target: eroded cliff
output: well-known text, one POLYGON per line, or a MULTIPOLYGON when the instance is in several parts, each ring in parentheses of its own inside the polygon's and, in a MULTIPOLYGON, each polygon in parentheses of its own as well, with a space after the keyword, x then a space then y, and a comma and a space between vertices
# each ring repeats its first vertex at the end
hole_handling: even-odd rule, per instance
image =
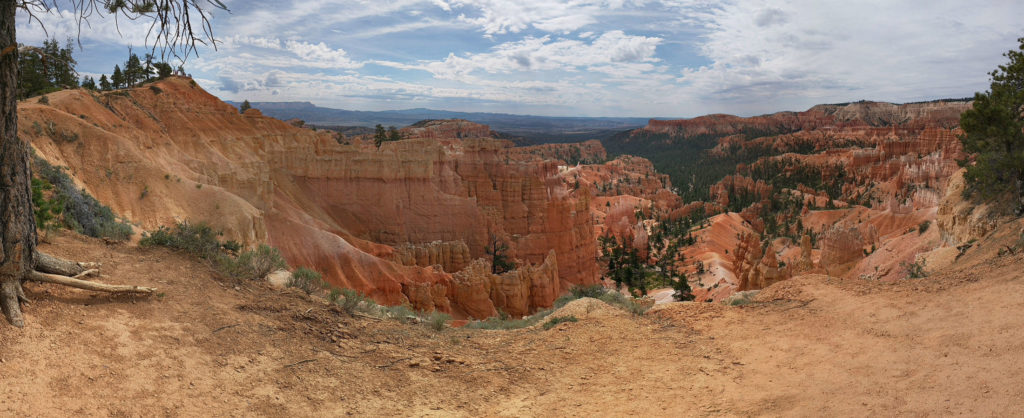
POLYGON ((385 304, 407 303, 419 309, 475 316, 495 313, 495 308, 524 313, 549 305, 567 285, 594 283, 597 275, 588 197, 572 194, 558 176, 557 162, 510 157, 508 142, 489 138, 487 126, 465 123, 426 123, 406 140, 384 143, 380 148, 359 139, 341 145, 333 133, 300 128, 253 111, 243 114, 204 91, 190 79, 175 77, 140 88, 105 93, 71 90, 51 94, 49 106, 27 101, 19 104, 20 134, 30 140, 40 156, 57 165, 66 166, 77 183, 145 231, 179 221, 206 222, 224 231, 226 237, 251 245, 265 241, 281 249, 291 265, 315 267, 334 285, 356 289, 385 304), (497 280, 452 275, 485 255, 484 248, 493 237, 508 245, 508 256, 521 267, 497 280), (75 133, 72 142, 54 132, 75 133))

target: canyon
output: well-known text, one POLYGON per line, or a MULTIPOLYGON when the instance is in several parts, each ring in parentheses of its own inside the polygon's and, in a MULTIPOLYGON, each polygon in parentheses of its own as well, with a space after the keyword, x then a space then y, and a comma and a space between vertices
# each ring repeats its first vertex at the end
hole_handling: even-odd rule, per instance
MULTIPOLYGON (((802 274, 820 273, 832 276, 891 281, 908 277, 909 266, 924 265, 931 252, 942 252, 982 235, 950 237, 952 201, 961 202, 962 182, 958 162, 967 158, 958 139, 959 114, 970 107, 970 101, 940 101, 900 105, 870 102, 815 106, 804 112, 784 112, 747 118, 728 115, 711 115, 685 120, 651 120, 649 125, 605 142, 608 147, 657 158, 665 149, 688 147, 701 157, 690 160, 693 168, 679 177, 699 176, 702 170, 719 170, 723 177, 708 177, 705 196, 660 211, 654 218, 681 219, 698 212, 709 217, 694 228, 695 244, 685 248, 685 269, 698 300, 722 301, 739 291, 762 289, 773 283, 802 274)), ((659 161, 661 168, 673 169, 673 161, 659 161)), ((960 203, 962 217, 967 204, 960 203)))
POLYGON ((177 222, 205 222, 223 232, 224 237, 249 246, 265 242, 281 250, 290 264, 317 269, 335 286, 355 289, 384 304, 407 304, 418 310, 448 312, 457 316, 483 318, 501 311, 520 316, 547 306, 570 285, 596 284, 595 244, 587 191, 572 192, 558 174, 557 162, 511 150, 509 141, 491 138, 488 127, 461 121, 432 122, 403 129, 404 140, 375 146, 371 141, 356 139, 347 142, 331 132, 296 127, 250 109, 243 114, 209 94, 189 79, 176 77, 143 87, 106 94, 73 89, 49 95, 49 105, 23 101, 20 108, 20 135, 30 140, 40 157, 67 170, 77 184, 145 232, 177 222), (507 256, 521 267, 498 275, 478 263, 492 237, 507 246, 507 256))
MULTIPOLYGON (((107 93, 71 90, 51 94, 47 105, 26 101, 20 105, 20 131, 43 159, 66 169, 78 185, 132 223, 139 234, 179 222, 204 222, 248 247, 265 242, 281 250, 290 265, 313 268, 335 287, 354 289, 384 304, 477 319, 503 314, 523 316, 548 307, 572 286, 611 285, 598 244, 602 237, 614 237, 652 262, 658 258, 659 224, 685 221, 685 235, 694 242, 684 246, 672 272, 686 275, 697 301, 723 301, 739 291, 756 290, 797 275, 815 273, 889 281, 907 277, 907 266, 943 253, 979 235, 959 232, 983 216, 954 209, 959 160, 966 158, 958 140, 957 118, 970 102, 935 102, 900 105, 870 102, 816 106, 804 112, 786 112, 747 118, 718 114, 676 121, 651 120, 649 125, 604 141, 518 146, 484 125, 465 120, 425 120, 398 130, 402 139, 375 145, 372 135, 347 136, 265 116, 256 108, 241 114, 185 77, 173 77, 144 87, 107 93), (639 147, 645 145, 699 146, 699 162, 725 174, 704 182, 681 181, 657 168, 659 161, 621 153, 610 158, 607 148, 639 147), (500 245, 517 268, 503 272, 491 266, 488 248, 500 245), (684 200, 681 188, 695 189, 705 198, 684 200)), ((657 301, 665 301, 665 290, 653 292, 657 301)))

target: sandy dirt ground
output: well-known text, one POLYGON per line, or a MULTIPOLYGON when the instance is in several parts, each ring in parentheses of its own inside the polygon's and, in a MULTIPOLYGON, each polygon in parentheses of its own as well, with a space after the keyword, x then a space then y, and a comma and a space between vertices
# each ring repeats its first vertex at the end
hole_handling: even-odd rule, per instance
POLYGON ((26 329, 0 324, 0 416, 538 416, 934 416, 938 415, 1005 416, 1024 411, 1024 256, 991 257, 922 279, 885 283, 807 275, 767 288, 750 305, 736 307, 699 303, 661 305, 641 318, 594 300, 575 301, 553 315, 574 315, 580 322, 512 331, 433 330, 424 325, 353 317, 294 291, 278 292, 258 283, 234 283, 215 278, 207 267, 186 256, 161 249, 141 249, 74 236, 63 236, 41 249, 66 258, 103 262, 104 283, 131 283, 161 287, 162 297, 143 299, 108 296, 46 284, 27 284, 26 329))

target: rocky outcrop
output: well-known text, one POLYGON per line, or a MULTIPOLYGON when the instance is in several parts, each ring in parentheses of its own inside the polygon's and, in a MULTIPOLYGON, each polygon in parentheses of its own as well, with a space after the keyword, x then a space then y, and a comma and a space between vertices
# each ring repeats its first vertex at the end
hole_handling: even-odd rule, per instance
POLYGON ((636 132, 665 133, 685 138, 703 135, 723 136, 755 133, 759 137, 825 128, 840 128, 852 126, 925 128, 930 127, 951 129, 958 126, 960 113, 971 107, 971 102, 951 102, 941 101, 925 103, 901 104, 862 101, 854 103, 834 105, 817 105, 804 112, 783 112, 746 118, 731 115, 717 114, 682 120, 650 120, 647 126, 636 132))
POLYGON ((472 138, 489 138, 494 136, 488 125, 480 124, 460 119, 450 119, 446 120, 425 120, 401 129, 400 132, 404 138, 442 140, 472 138))
POLYGON ((465 242, 461 241, 436 241, 424 244, 401 244, 395 247, 392 259, 404 265, 426 267, 440 265, 445 272, 456 272, 461 270, 473 260, 468 247, 465 242))
POLYGON ((778 282, 792 277, 792 271, 788 269, 781 269, 775 250, 770 245, 763 249, 758 235, 751 233, 741 234, 739 243, 734 251, 736 260, 735 268, 738 281, 737 291, 760 290, 778 282))
POLYGON ((507 141, 479 137, 489 135, 487 127, 463 121, 430 121, 407 132, 412 139, 384 143, 380 148, 359 139, 340 145, 332 133, 305 129, 250 111, 243 115, 185 79, 173 77, 156 83, 162 94, 146 88, 105 93, 71 90, 50 94, 50 106, 23 101, 19 106, 21 132, 50 163, 69 167, 69 174, 95 197, 146 230, 184 220, 204 221, 224 231, 224 237, 252 245, 265 241, 282 250, 291 265, 316 268, 334 285, 355 289, 386 305, 408 303, 421 310, 440 310, 460 315, 485 315, 496 305, 525 312, 553 301, 559 291, 571 284, 591 284, 597 280, 596 249, 587 193, 573 193, 559 175, 558 162, 510 158, 507 141), (456 279, 452 273, 484 255, 484 247, 492 234, 509 243, 508 256, 523 267, 480 294, 468 294, 493 280, 456 279), (50 122, 79 135, 78 142, 61 141, 31 127, 50 122), (531 290, 525 296, 505 295, 501 292, 521 286, 531 290))
POLYGON ((972 241, 979 240, 997 227, 1010 219, 1005 210, 997 210, 992 202, 980 204, 970 201, 964 197, 966 182, 964 175, 965 169, 956 172, 950 181, 944 197, 938 207, 936 218, 936 222, 939 229, 941 238, 947 245, 954 246, 962 245, 972 241))
POLYGON ((586 164, 601 164, 607 160, 607 152, 599 140, 590 140, 579 143, 568 143, 548 144, 520 147, 516 147, 509 150, 510 153, 521 157, 532 156, 545 160, 557 160, 565 162, 569 165, 586 164))
POLYGON ((812 241, 810 236, 805 234, 801 237, 800 246, 800 257, 795 267, 796 272, 801 272, 808 271, 814 268, 812 256, 812 241))
POLYGON ((856 226, 850 227, 841 224, 837 224, 823 232, 819 239, 821 250, 821 257, 820 261, 821 267, 827 269, 839 268, 866 257, 865 248, 877 240, 877 231, 870 225, 866 228, 861 228, 856 226))
POLYGON ((449 291, 450 299, 462 306, 466 306, 468 316, 475 318, 487 318, 495 315, 498 310, 510 315, 517 316, 527 315, 539 309, 551 307, 554 300, 561 293, 562 289, 558 274, 557 258, 552 250, 542 263, 537 265, 530 264, 502 274, 491 274, 491 264, 480 259, 474 261, 461 271, 453 275, 455 285, 449 291))

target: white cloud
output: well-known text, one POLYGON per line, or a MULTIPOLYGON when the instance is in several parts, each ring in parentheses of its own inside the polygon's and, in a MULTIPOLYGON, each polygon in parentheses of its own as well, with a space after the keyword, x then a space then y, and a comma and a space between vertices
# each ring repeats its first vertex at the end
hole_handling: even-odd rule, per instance
POLYGON ((719 104, 734 103, 766 110, 788 105, 806 106, 822 100, 842 101, 852 99, 910 100, 940 96, 965 95, 986 85, 984 74, 1001 61, 1000 53, 1013 47, 1012 39, 1024 32, 1024 26, 1017 17, 1024 14, 1024 6, 1005 3, 1006 9, 966 6, 956 1, 931 1, 927 9, 905 2, 888 2, 871 5, 855 2, 823 2, 806 0, 777 2, 765 8, 763 1, 735 0, 711 10, 699 18, 707 30, 700 51, 713 63, 697 68, 684 68, 680 80, 686 94, 719 104))
POLYGON ((451 53, 443 60, 416 64, 408 64, 385 62, 379 63, 405 69, 421 69, 429 72, 442 79, 460 79, 477 72, 498 73, 549 71, 559 70, 566 71, 580 71, 595 66, 607 66, 611 64, 648 63, 644 68, 653 69, 652 63, 660 61, 655 57, 656 47, 663 39, 652 37, 627 35, 621 31, 611 31, 603 34, 589 43, 573 39, 563 39, 553 40, 547 36, 538 38, 528 37, 520 41, 505 43, 497 46, 490 52, 461 56, 451 53))
MULTIPOLYGON (((208 48, 185 65, 202 83, 227 98, 247 97, 268 100, 311 100, 334 107, 351 100, 370 109, 416 103, 463 103, 475 100, 501 104, 518 112, 646 116, 691 116, 714 112, 747 114, 804 109, 816 103, 868 99, 905 101, 969 95, 988 86, 986 73, 1005 61, 1001 54, 1018 45, 1014 40, 1024 34, 1024 3, 1000 0, 986 6, 951 0, 935 0, 926 7, 906 1, 876 2, 789 0, 309 0, 233 0, 231 14, 217 13, 212 26, 222 42, 216 53, 208 48)), ((93 74, 123 60, 125 44, 142 49, 149 24, 120 19, 120 34, 110 20, 95 20, 81 31, 86 54, 78 54, 80 63, 97 62, 93 67, 81 67, 82 74, 93 74)), ((49 34, 59 39, 79 33, 73 14, 65 11, 39 15, 49 34)), ((18 15, 18 41, 39 44, 45 36, 38 22, 29 23, 23 13, 18 15)))
POLYGON ((520 32, 530 27, 553 33, 568 33, 598 22, 599 16, 611 10, 619 9, 627 5, 643 5, 646 1, 616 0, 577 0, 569 1, 531 0, 455 0, 450 3, 460 9, 469 10, 470 14, 460 14, 460 19, 478 26, 488 35, 520 32))

